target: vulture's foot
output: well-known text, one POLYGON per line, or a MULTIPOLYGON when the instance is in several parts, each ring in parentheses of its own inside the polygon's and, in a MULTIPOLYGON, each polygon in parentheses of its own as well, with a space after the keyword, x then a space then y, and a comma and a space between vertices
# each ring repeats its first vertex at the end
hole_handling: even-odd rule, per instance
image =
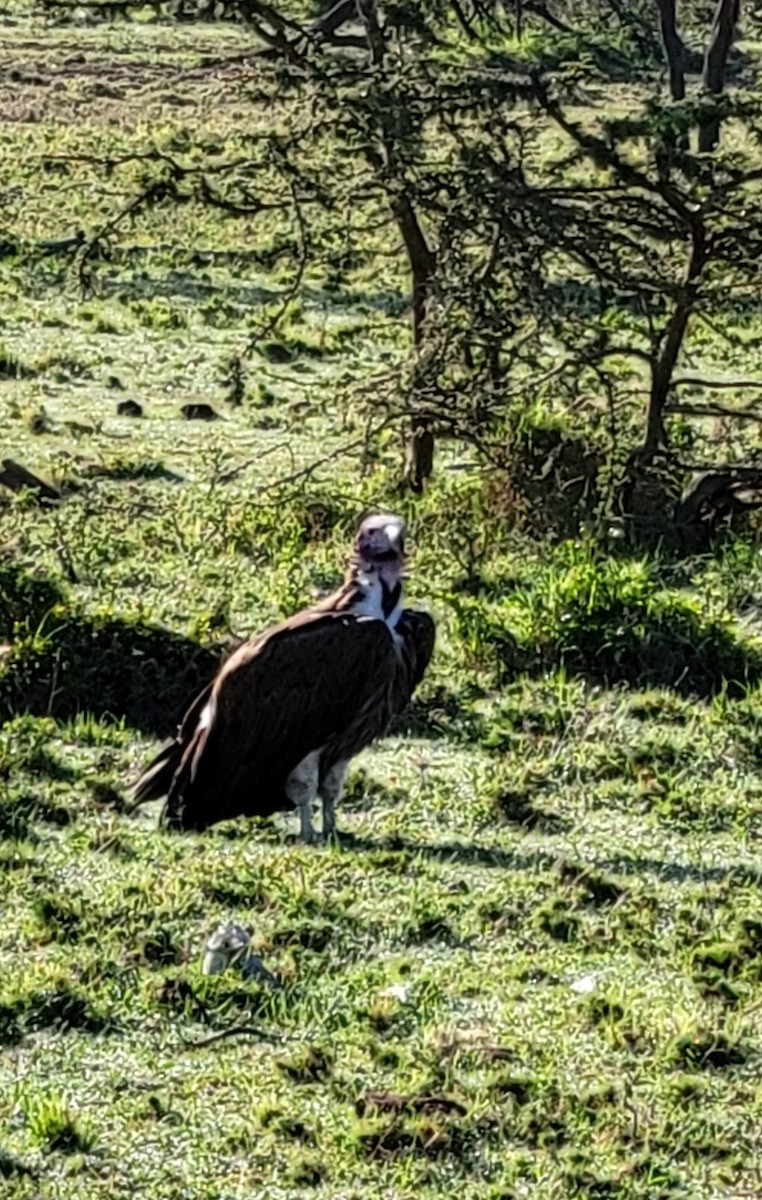
POLYGON ((320 786, 320 795, 322 802, 322 830, 324 839, 328 841, 336 838, 336 805, 342 794, 348 765, 348 761, 338 761, 327 773, 320 786))
POLYGON ((300 823, 299 838, 304 844, 315 844, 318 840, 318 834, 312 823, 311 814, 311 804, 300 805, 299 812, 300 823))
POLYGON ((299 813, 300 829, 300 840, 307 844, 313 843, 316 839, 316 832, 312 823, 312 805, 318 791, 319 761, 319 752, 315 751, 308 755, 291 773, 286 782, 285 790, 287 798, 299 813))

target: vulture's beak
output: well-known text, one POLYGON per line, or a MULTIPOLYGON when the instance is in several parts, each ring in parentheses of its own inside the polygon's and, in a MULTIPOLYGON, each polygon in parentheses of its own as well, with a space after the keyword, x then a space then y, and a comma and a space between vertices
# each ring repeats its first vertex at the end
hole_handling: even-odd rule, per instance
POLYGON ((387 538, 390 549, 396 554, 403 558, 404 554, 404 534, 403 527, 397 522, 385 525, 384 532, 387 538))

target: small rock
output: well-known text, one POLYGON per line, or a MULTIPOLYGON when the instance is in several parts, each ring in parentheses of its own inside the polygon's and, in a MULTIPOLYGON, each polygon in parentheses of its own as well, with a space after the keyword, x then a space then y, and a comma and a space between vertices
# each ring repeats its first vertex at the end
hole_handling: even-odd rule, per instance
POLYGON ((205 946, 201 972, 206 975, 222 973, 231 966, 238 966, 245 981, 257 979, 275 987, 279 986, 276 978, 266 967, 258 956, 249 952, 252 930, 232 922, 228 922, 220 925, 209 938, 205 946))
POLYGON ((578 994, 584 995, 593 993, 596 989, 597 983, 596 977, 590 973, 577 978, 571 982, 570 986, 571 990, 578 994))
POLYGON ((49 417, 44 407, 42 407, 30 415, 27 422, 28 428, 31 433, 36 435, 53 432, 53 427, 49 417))
POLYGON ((210 405, 202 403, 196 403, 183 405, 180 410, 181 415, 187 420, 203 420, 207 421, 219 419, 219 415, 210 405))
POLYGON ((224 972, 229 966, 241 961, 247 950, 251 940, 252 931, 232 922, 227 922, 219 926, 209 938, 205 947, 202 968, 203 974, 216 974, 224 972))
POLYGON ((116 409, 116 415, 134 418, 139 418, 143 416, 143 408, 139 403, 130 399, 117 402, 116 409))
POLYGON ((381 993, 382 997, 397 999, 399 1003, 404 1004, 408 1002, 410 995, 410 989, 400 984, 392 984, 381 993))

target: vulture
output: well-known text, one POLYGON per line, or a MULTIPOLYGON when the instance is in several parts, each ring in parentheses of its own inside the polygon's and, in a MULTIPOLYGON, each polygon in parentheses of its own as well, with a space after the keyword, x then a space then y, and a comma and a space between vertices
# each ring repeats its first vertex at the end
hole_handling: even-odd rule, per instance
POLYGON ((355 538, 343 585, 325 599, 239 647, 188 709, 176 733, 139 777, 133 793, 136 804, 165 797, 160 823, 167 828, 199 832, 217 822, 241 816, 268 816, 278 811, 298 810, 302 840, 315 841, 311 807, 319 794, 322 804, 322 830, 325 837, 335 832, 335 811, 350 759, 385 732, 393 716, 403 711, 424 674, 434 649, 435 625, 428 613, 404 608, 405 525, 397 515, 381 514, 364 519, 355 538))

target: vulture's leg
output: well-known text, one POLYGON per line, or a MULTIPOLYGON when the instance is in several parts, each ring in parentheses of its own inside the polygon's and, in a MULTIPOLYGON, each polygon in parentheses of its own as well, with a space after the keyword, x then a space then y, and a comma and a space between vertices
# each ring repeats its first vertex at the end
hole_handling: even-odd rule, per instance
POLYGON ((287 780, 285 790, 287 796, 299 813, 301 839, 308 844, 316 840, 316 832, 312 824, 311 813, 312 805, 317 795, 319 779, 319 751, 310 754, 292 771, 287 780))
POLYGON ((322 832, 324 837, 331 837, 335 832, 335 806, 341 796, 348 765, 347 761, 340 761, 330 768, 320 786, 320 795, 322 800, 323 814, 322 832))

